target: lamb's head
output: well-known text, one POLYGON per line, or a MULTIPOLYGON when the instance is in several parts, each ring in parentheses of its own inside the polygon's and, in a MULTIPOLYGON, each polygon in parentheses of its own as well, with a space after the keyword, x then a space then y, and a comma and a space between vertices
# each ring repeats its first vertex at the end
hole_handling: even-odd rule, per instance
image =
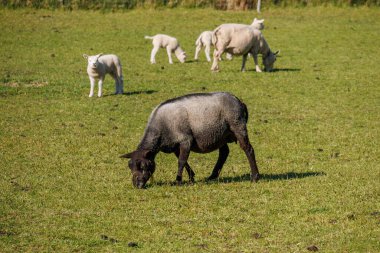
POLYGON ((135 187, 140 189, 145 187, 145 186, 147 182, 155 171, 155 165, 154 158, 151 153, 150 151, 144 150, 136 150, 136 151, 121 156, 121 158, 130 158, 128 165, 131 170, 132 174, 132 182, 134 186, 135 187))
POLYGON ((278 51, 274 53, 271 51, 269 51, 267 55, 263 56, 263 63, 265 67, 265 71, 267 71, 269 72, 273 70, 273 66, 279 52, 280 51, 278 51))
POLYGON ((175 54, 178 60, 182 63, 184 63, 186 61, 186 57, 187 57, 185 52, 181 50, 177 50, 176 49, 175 54))
POLYGON ((263 30, 264 28, 264 19, 259 20, 259 19, 254 18, 254 19, 251 25, 252 27, 259 30, 263 30))
POLYGON ((102 53, 101 53, 97 55, 90 56, 86 54, 83 54, 83 56, 88 62, 88 66, 92 68, 97 68, 97 67, 99 63, 98 59, 100 59, 98 58, 104 54, 102 53))

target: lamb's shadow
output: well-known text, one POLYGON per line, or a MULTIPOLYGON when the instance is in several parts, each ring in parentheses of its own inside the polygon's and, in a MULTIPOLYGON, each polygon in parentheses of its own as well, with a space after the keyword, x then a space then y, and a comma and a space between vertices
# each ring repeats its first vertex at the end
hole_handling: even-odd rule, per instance
POLYGON ((300 72, 301 70, 302 69, 296 68, 275 68, 270 72, 300 72))
MULTIPOLYGON (((260 181, 266 181, 285 180, 302 179, 302 178, 318 176, 324 176, 327 174, 323 172, 286 172, 288 173, 272 174, 260 174, 260 181)), ((248 173, 240 176, 228 177, 221 177, 216 180, 208 181, 207 178, 205 179, 196 180, 196 182, 211 184, 218 183, 230 183, 239 182, 250 181, 250 174, 248 173)), ((148 183, 147 189, 153 186, 177 186, 177 183, 172 181, 156 181, 158 182, 148 183)), ((181 186, 191 186, 192 184, 185 179, 187 175, 184 175, 184 181, 181 186)))
MULTIPOLYGON (((159 91, 153 90, 142 90, 140 91, 135 91, 125 92, 122 94, 120 95, 129 96, 143 94, 152 94, 157 92, 159 91)), ((103 97, 112 96, 117 96, 121 94, 107 94, 102 96, 105 96, 103 97)))
POLYGON ((146 91, 142 90, 144 91, 136 91, 124 92, 123 95, 129 96, 143 94, 152 94, 158 92, 157 90, 144 90, 146 91))

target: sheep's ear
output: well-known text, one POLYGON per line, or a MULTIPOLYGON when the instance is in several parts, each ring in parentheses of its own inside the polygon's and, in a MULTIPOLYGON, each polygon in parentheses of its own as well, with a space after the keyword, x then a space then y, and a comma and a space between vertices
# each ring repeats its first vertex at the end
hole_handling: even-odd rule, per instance
POLYGON ((132 157, 132 153, 126 153, 128 154, 121 155, 120 158, 131 158, 132 157))
POLYGON ((88 59, 88 55, 87 54, 83 54, 83 58, 88 59))
POLYGON ((101 53, 97 55, 97 59, 98 58, 104 54, 102 53, 101 53))
POLYGON ((254 18, 253 22, 254 24, 257 20, 257 18, 254 18))
POLYGON ((274 55, 278 55, 280 52, 280 50, 277 50, 274 54, 274 55))

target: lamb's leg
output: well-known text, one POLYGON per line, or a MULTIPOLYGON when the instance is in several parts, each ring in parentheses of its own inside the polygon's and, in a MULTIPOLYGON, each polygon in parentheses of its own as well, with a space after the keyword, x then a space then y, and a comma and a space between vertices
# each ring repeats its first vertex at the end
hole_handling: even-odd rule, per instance
POLYGON ((245 67, 248 54, 244 54, 246 55, 243 55, 242 60, 242 64, 241 71, 244 72, 246 71, 245 67))
POLYGON ((104 78, 105 77, 101 77, 99 78, 98 87, 98 97, 101 97, 102 95, 102 89, 104 78))
POLYGON ((197 60, 198 60, 198 56, 200 51, 202 47, 202 45, 200 44, 196 46, 196 49, 194 59, 197 60))
MULTIPOLYGON (((185 168, 187 172, 189 177, 189 181, 192 183, 196 182, 195 181, 194 179, 195 173, 191 168, 189 164, 188 165, 188 161, 187 163, 186 161, 185 168)), ((178 159, 180 154, 180 152, 179 154, 179 149, 175 151, 175 154, 178 159)))
POLYGON ((151 56, 150 60, 151 64, 155 64, 156 63, 155 59, 155 55, 156 55, 159 49, 159 48, 158 46, 154 46, 151 52, 151 56))
POLYGON ((226 144, 220 148, 219 151, 219 156, 216 165, 215 165, 213 170, 212 173, 208 179, 209 180, 213 180, 218 178, 222 169, 223 166, 229 154, 229 148, 227 144, 226 144))
POLYGON ((226 59, 230 60, 234 59, 233 58, 232 54, 228 53, 226 53, 226 59))
POLYGON ((95 78, 91 77, 89 77, 90 81, 90 90, 89 97, 93 97, 95 84, 95 78))
POLYGON ((183 169, 185 166, 187 162, 190 152, 190 147, 189 143, 181 143, 179 148, 178 167, 178 173, 176 179, 178 185, 181 185, 182 183, 182 177, 183 169))
POLYGON ((120 90, 119 85, 119 79, 117 75, 115 74, 114 73, 112 77, 114 78, 115 84, 115 94, 114 92, 115 96, 117 94, 119 94, 119 88, 120 90))
POLYGON ((250 143, 245 125, 234 129, 231 129, 234 133, 240 145, 240 146, 244 151, 248 159, 250 165, 251 171, 251 181, 256 183, 259 179, 259 173, 256 161, 254 149, 250 143))
POLYGON ((172 57, 171 55, 172 51, 170 47, 166 47, 167 52, 169 60, 169 63, 172 64, 173 64, 172 57))
POLYGON ((206 44, 205 47, 205 54, 208 62, 211 62, 210 53, 211 48, 210 44, 206 44))
POLYGON ((256 72, 262 72, 259 66, 258 62, 258 58, 257 55, 258 57, 257 53, 252 53, 255 65, 256 72))
POLYGON ((119 83, 119 94, 124 94, 124 82, 122 74, 121 77, 120 75, 118 79, 119 83))

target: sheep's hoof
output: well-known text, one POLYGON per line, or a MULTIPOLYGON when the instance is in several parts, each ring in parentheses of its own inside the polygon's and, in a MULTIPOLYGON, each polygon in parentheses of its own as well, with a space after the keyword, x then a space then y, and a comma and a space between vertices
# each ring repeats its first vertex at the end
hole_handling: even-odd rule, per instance
POLYGON ((251 175, 251 182, 253 183, 254 181, 254 183, 258 182, 258 181, 260 177, 260 175, 258 174, 254 175, 251 175))

